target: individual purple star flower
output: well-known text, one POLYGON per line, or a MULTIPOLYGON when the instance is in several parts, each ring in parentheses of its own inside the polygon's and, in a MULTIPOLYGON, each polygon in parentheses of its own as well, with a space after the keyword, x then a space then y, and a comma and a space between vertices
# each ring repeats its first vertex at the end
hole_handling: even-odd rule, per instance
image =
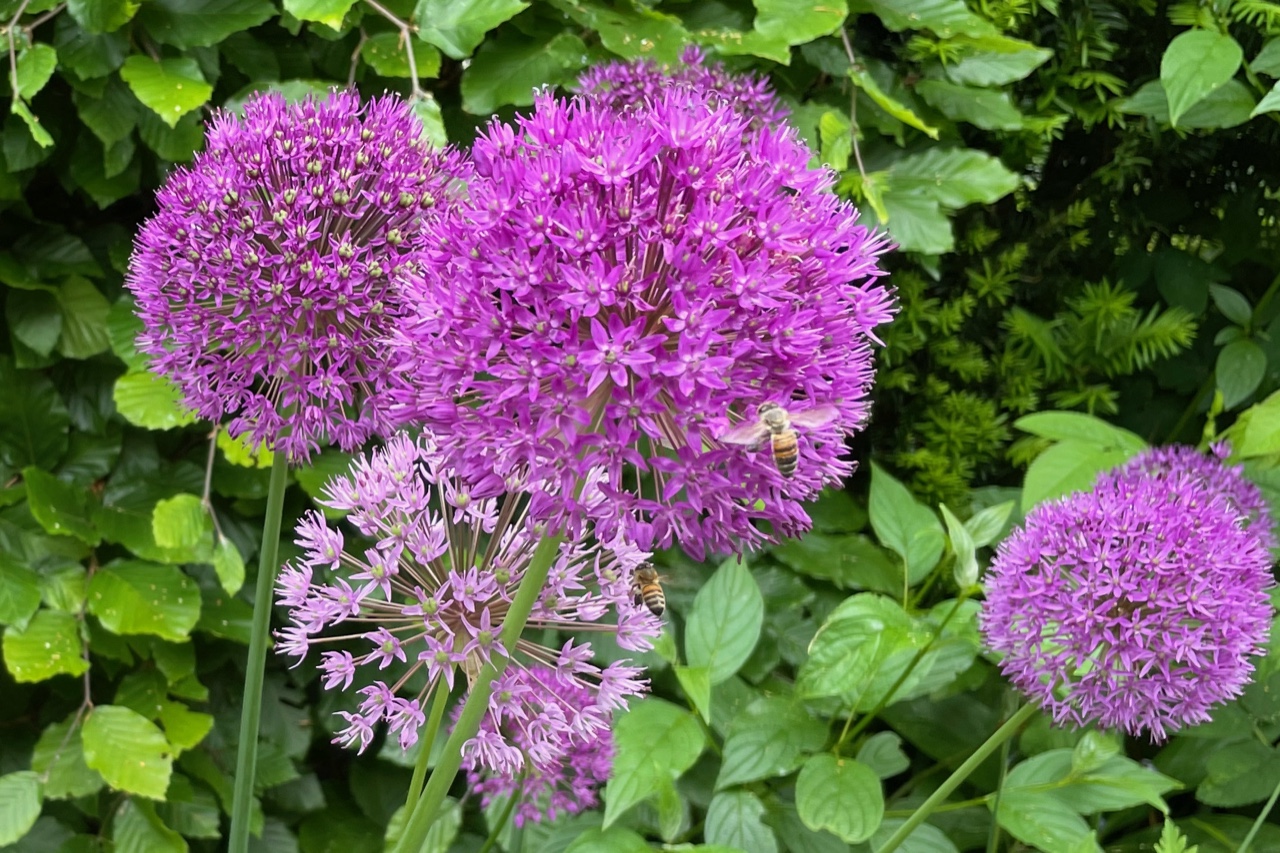
POLYGON ((386 368, 379 342, 405 311, 394 279, 433 261, 428 225, 442 215, 466 171, 458 153, 431 149, 409 107, 394 95, 363 103, 355 92, 335 92, 326 99, 289 105, 279 94, 259 94, 245 104, 243 117, 218 112, 208 129, 207 148, 188 166, 177 167, 157 195, 158 210, 140 229, 126 282, 144 326, 138 349, 152 357, 152 369, 176 382, 188 407, 211 420, 229 419, 228 430, 301 461, 329 441, 351 451, 384 428, 378 408, 363 403, 384 381, 386 368))
POLYGON ((577 88, 581 93, 617 109, 658 97, 673 87, 685 87, 720 101, 751 120, 756 126, 777 127, 787 118, 789 111, 779 99, 766 78, 753 73, 734 73, 727 71, 721 63, 707 63, 705 53, 699 46, 690 45, 683 51, 678 64, 663 66, 651 60, 606 63, 592 67, 579 77, 577 88))
POLYGON ((535 666, 505 673, 495 686, 491 707, 483 718, 475 745, 464 750, 464 767, 468 772, 468 787, 480 796, 484 807, 496 797, 518 797, 514 818, 517 828, 529 821, 554 820, 561 815, 577 813, 598 805, 598 789, 607 782, 612 765, 613 747, 611 729, 605 728, 589 738, 582 738, 563 725, 546 725, 544 720, 571 716, 596 703, 596 697, 573 680, 547 667, 535 666), (522 768, 513 773, 497 771, 483 762, 480 744, 489 739, 508 744, 529 758, 522 768))
POLYGON ((1001 543, 986 581, 987 597, 979 622, 989 647, 1003 655, 999 667, 1015 686, 1049 711, 1057 724, 1097 725, 1164 741, 1172 731, 1209 720, 1211 707, 1240 695, 1253 669, 1250 656, 1263 653, 1272 614, 1268 593, 1273 584, 1270 557, 1259 525, 1246 524, 1233 500, 1194 470, 1152 469, 1139 462, 1102 475, 1092 490, 1040 504, 1028 515, 1024 526, 1001 543))
MULTIPOLYGON (((520 771, 530 749, 547 762, 559 759, 561 747, 602 737, 613 711, 647 688, 640 669, 621 662, 597 667, 589 644, 570 638, 554 649, 523 635, 509 656, 501 640, 504 620, 535 547, 546 534, 524 491, 478 498, 469 483, 453 475, 429 437, 414 441, 402 433, 368 456, 357 458, 350 473, 329 482, 322 505, 342 512, 366 542, 359 546, 317 512, 299 522, 297 540, 303 555, 284 567, 277 582, 278 602, 290 608, 289 625, 279 632, 278 651, 302 660, 313 647, 329 646, 319 661, 325 689, 348 689, 361 671, 369 678, 357 711, 342 713, 347 723, 334 742, 366 749, 382 721, 406 750, 416 742, 427 698, 462 681, 469 686, 484 665, 501 657, 510 659, 492 707, 502 730, 483 732, 468 748, 474 764, 509 776, 520 771), (527 724, 519 739, 509 737, 508 720, 527 724), (408 682, 419 685, 410 696, 397 696, 408 682), (577 698, 571 707, 560 700, 571 690, 577 698), (533 674, 554 672, 552 681, 533 674)), ((533 636, 542 631, 613 633, 621 649, 647 650, 661 630, 661 621, 633 599, 632 574, 648 555, 619 539, 605 543, 569 532, 526 625, 533 636)), ((588 487, 583 500, 599 500, 595 490, 588 487)))
POLYGON ((456 456, 460 471, 490 471, 558 485, 557 494, 568 496, 586 471, 601 472, 598 529, 607 539, 621 530, 646 550, 678 542, 695 555, 736 550, 800 532, 810 523, 801 503, 849 474, 842 438, 865 425, 874 370, 871 342, 896 309, 891 291, 879 283, 885 241, 858 223, 857 211, 830 192, 832 173, 809 168, 810 152, 789 127, 750 129, 751 121, 721 100, 678 87, 648 102, 617 109, 593 100, 538 97, 534 112, 513 127, 494 122, 473 146, 476 173, 461 213, 440 230, 453 258, 406 281, 407 298, 417 313, 392 333, 399 359, 392 396, 398 419, 423 421, 456 456), (819 409, 832 415, 799 431, 799 463, 784 473, 774 461, 767 430, 747 447, 720 440, 734 427, 755 422, 764 403, 777 403, 793 414, 819 409))

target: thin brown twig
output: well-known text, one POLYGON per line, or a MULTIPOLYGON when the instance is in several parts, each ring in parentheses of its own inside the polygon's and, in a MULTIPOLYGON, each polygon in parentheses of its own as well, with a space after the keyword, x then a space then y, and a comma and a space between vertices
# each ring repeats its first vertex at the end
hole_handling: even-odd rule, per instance
POLYGON ((4 28, 8 43, 8 50, 10 69, 10 81, 12 96, 15 102, 19 100, 19 88, 16 65, 16 48, 14 34, 19 19, 25 11, 31 0, 23 0, 13 16, 4 28))
POLYGON ((368 40, 368 36, 362 26, 359 31, 359 38, 356 46, 352 54, 347 81, 348 88, 354 86, 357 69, 360 55, 364 45, 368 40))
POLYGON ((426 92, 420 88, 415 55, 411 39, 416 27, 402 20, 375 0, 364 0, 368 5, 394 25, 401 32, 401 43, 406 51, 411 81, 411 90, 410 101, 426 99, 426 92))
MULTIPOLYGON (((851 126, 850 131, 853 155, 860 175, 865 181, 866 173, 863 161, 861 157, 858 139, 857 104, 858 87, 854 85, 851 93, 850 122, 851 126)), ((846 28, 842 26, 840 30, 842 42, 851 67, 856 65, 857 61, 846 28)))

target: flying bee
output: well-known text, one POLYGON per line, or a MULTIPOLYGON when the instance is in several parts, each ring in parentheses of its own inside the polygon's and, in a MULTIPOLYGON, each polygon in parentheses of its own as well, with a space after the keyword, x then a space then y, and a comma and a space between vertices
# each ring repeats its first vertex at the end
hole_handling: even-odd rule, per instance
POLYGON ((632 591, 635 597, 635 604, 643 603, 651 613, 660 617, 665 610, 665 596, 660 582, 662 578, 650 563, 646 562, 637 567, 633 576, 632 591))
POLYGON ((759 448, 766 439, 770 439, 773 458, 779 473, 790 478, 796 470, 799 454, 795 427, 816 428, 828 424, 838 416, 838 410, 832 405, 822 405, 791 413, 775 402, 766 402, 758 405, 756 421, 739 425, 722 435, 719 440, 724 443, 759 448))

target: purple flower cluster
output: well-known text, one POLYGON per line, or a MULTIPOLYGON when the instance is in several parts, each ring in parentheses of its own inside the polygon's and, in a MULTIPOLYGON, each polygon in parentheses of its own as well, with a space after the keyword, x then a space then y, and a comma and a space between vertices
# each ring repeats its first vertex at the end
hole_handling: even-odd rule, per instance
POLYGON ((513 819, 517 828, 528 821, 555 820, 560 814, 574 814, 598 805, 598 790, 607 780, 612 766, 613 744, 611 731, 606 727, 587 739, 575 734, 572 727, 561 722, 583 713, 596 713, 596 697, 576 681, 546 667, 537 665, 507 672, 496 684, 489 712, 484 716, 478 736, 464 749, 463 759, 470 789, 481 796, 482 805, 487 806, 495 796, 516 796, 520 800, 513 819), (484 751, 516 757, 511 748, 529 758, 523 767, 509 767, 506 772, 485 772, 484 751), (558 721, 558 725, 547 725, 547 719, 558 721))
MULTIPOLYGON (((533 550, 547 530, 533 521, 520 493, 478 499, 466 482, 450 475, 432 441, 397 435, 385 447, 355 461, 351 473, 329 482, 323 506, 349 513, 348 520, 371 545, 351 548, 340 530, 313 512, 299 524, 297 541, 304 555, 284 568, 277 583, 279 604, 290 608, 290 625, 279 632, 279 652, 302 659, 314 645, 337 644, 343 647, 322 653, 325 688, 350 688, 359 668, 393 670, 395 682, 376 680, 359 691, 364 697, 356 713, 342 713, 348 724, 334 742, 366 748, 382 720, 406 750, 416 742, 426 699, 438 689, 451 689, 460 673, 470 684, 483 666, 499 656, 510 658, 504 696, 494 707, 503 731, 494 730, 469 742, 473 764, 510 776, 522 767, 525 753, 546 764, 574 743, 598 738, 608 726, 611 712, 645 689, 640 669, 623 663, 593 666, 591 645, 568 640, 558 649, 547 648, 523 636, 509 653, 501 639, 504 620, 533 550), (562 692, 570 685, 592 699, 569 706, 536 694, 530 667, 551 671, 562 692), (409 699, 395 695, 420 671, 426 684, 409 699), (521 724, 519 738, 509 739, 509 720, 521 724), (342 635, 325 636, 326 630, 343 626, 342 635)), ((632 599, 631 574, 648 555, 620 541, 601 545, 583 536, 567 536, 526 626, 531 629, 614 633, 622 649, 647 650, 661 623, 632 599), (602 621, 613 611, 616 622, 602 621)))
POLYGON ((467 177, 464 162, 457 154, 430 149, 411 110, 395 96, 363 103, 356 93, 334 93, 326 100, 289 105, 277 94, 258 95, 246 103, 243 118, 221 112, 209 126, 206 149, 190 166, 177 169, 157 195, 158 212, 141 227, 126 283, 135 296, 144 331, 137 345, 152 358, 152 368, 177 383, 188 406, 212 421, 229 417, 228 430, 303 461, 324 442, 354 450, 383 427, 379 411, 363 402, 385 383, 386 366, 380 341, 405 312, 394 279, 430 262, 429 226, 447 206, 457 180, 467 177))
POLYGON ((621 530, 647 550, 677 541, 693 554, 734 550, 808 529, 802 502, 850 473, 842 438, 865 425, 874 370, 871 343, 895 310, 892 293, 878 282, 885 242, 858 223, 857 211, 830 192, 832 173, 809 168, 811 153, 790 128, 758 128, 724 101, 678 87, 621 109, 591 99, 566 101, 543 95, 517 127, 494 122, 472 147, 476 172, 461 212, 443 223, 441 242, 452 250, 446 262, 425 267, 405 287, 415 315, 395 328, 398 386, 392 391, 399 420, 424 422, 456 454, 461 472, 491 471, 549 483, 566 496, 588 471, 602 472, 599 530, 607 539, 621 530), (782 477, 769 452, 725 444, 718 439, 767 401, 794 411, 830 404, 839 413, 828 425, 800 432, 801 457, 793 478, 782 477))
POLYGON ((1193 462, 1183 450, 1155 451, 1099 478, 1095 488, 1036 506, 1021 527, 1001 544, 987 580, 987 600, 979 623, 990 647, 1004 655, 1000 668, 1019 689, 1043 705, 1058 724, 1096 724, 1134 734, 1145 732, 1157 743, 1179 728, 1209 720, 1209 708, 1241 694, 1253 668, 1250 657, 1263 651, 1272 615, 1267 590, 1273 585, 1266 531, 1245 514, 1253 503, 1242 483, 1211 467, 1220 464, 1202 457, 1193 462))
POLYGON ((596 66, 581 75, 578 81, 578 90, 600 103, 617 109, 661 97, 674 88, 683 88, 724 104, 749 119, 757 126, 776 127, 785 120, 789 112, 779 99, 766 78, 753 74, 735 74, 726 71, 721 63, 707 63, 704 51, 696 45, 690 45, 683 51, 678 66, 663 66, 651 60, 609 63, 596 66))

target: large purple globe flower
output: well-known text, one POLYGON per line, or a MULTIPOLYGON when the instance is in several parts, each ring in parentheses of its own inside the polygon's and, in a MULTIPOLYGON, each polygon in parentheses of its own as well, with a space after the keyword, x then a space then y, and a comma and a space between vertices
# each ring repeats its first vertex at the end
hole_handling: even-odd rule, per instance
POLYGON ((408 270, 428 263, 427 225, 444 207, 463 165, 455 153, 430 149, 407 105, 392 95, 363 104, 357 94, 345 92, 291 106, 278 94, 257 95, 245 104, 243 118, 222 112, 211 122, 205 151, 189 166, 177 168, 157 195, 158 212, 140 229, 127 280, 144 325, 138 347, 152 357, 152 368, 177 383, 188 406, 211 421, 229 417, 228 430, 301 460, 328 441, 353 450, 382 428, 377 408, 362 404, 384 381, 385 366, 376 343, 405 311, 392 282, 408 270))
POLYGON ((1022 527, 1001 543, 986 582, 987 596, 979 624, 991 649, 1004 654, 1000 668, 1019 689, 1046 708, 1058 724, 1096 724, 1134 734, 1145 732, 1157 743, 1181 727, 1208 721, 1209 709, 1240 694, 1254 669, 1249 656, 1263 653, 1272 614, 1267 591, 1273 584, 1270 558, 1259 525, 1250 525, 1237 504, 1194 471, 1156 470, 1137 463, 1101 476, 1093 489, 1036 506, 1022 527))
MULTIPOLYGON (((279 632, 278 652, 302 659, 313 646, 339 646, 321 654, 325 688, 349 688, 361 667, 366 673, 394 668, 395 681, 377 679, 360 691, 364 697, 356 713, 341 712, 347 723, 334 742, 366 748, 382 720, 406 750, 416 742, 424 716, 424 703, 439 690, 450 690, 460 677, 469 685, 486 663, 507 654, 500 637, 509 607, 544 527, 530 518, 526 497, 518 493, 498 498, 474 498, 466 483, 452 475, 428 437, 415 442, 401 433, 327 485, 324 506, 348 512, 347 519, 367 541, 352 548, 339 528, 313 512, 297 526, 302 556, 284 568, 277 582, 279 604, 290 608, 289 625, 279 632), (404 684, 420 673, 412 696, 399 696, 404 684)), ((526 713, 525 741, 513 741, 500 734, 481 732, 468 748, 477 765, 511 778, 521 769, 526 752, 550 761, 577 739, 592 739, 608 728, 612 711, 646 688, 640 669, 623 662, 594 666, 590 644, 569 640, 553 649, 523 635, 510 658, 507 681, 526 669, 548 667, 592 700, 569 707, 527 677, 518 696, 495 698, 507 714, 526 713)), ((632 599, 631 577, 648 555, 622 542, 601 543, 570 534, 562 545, 526 626, 531 631, 609 632, 625 650, 646 650, 661 630, 660 621, 632 599)))
POLYGON ((679 542, 693 554, 730 550, 802 531, 810 522, 800 503, 850 473, 842 438, 865 425, 873 374, 873 329, 889 320, 895 307, 876 261, 887 245, 857 222, 857 211, 830 192, 832 173, 809 168, 811 153, 790 128, 756 128, 727 104, 678 87, 651 102, 620 109, 589 99, 566 101, 543 95, 516 128, 496 122, 475 142, 469 205, 443 232, 454 261, 425 269, 405 287, 416 316, 395 330, 401 385, 393 391, 400 419, 420 419, 459 455, 462 470, 494 470, 558 484, 563 496, 589 471, 599 471, 608 500, 597 519, 606 538, 621 525, 644 548, 679 542), (835 410, 829 424, 800 432, 800 459, 791 478, 782 475, 770 452, 721 442, 731 427, 756 419, 758 406, 772 401, 793 412, 830 405, 835 410))

